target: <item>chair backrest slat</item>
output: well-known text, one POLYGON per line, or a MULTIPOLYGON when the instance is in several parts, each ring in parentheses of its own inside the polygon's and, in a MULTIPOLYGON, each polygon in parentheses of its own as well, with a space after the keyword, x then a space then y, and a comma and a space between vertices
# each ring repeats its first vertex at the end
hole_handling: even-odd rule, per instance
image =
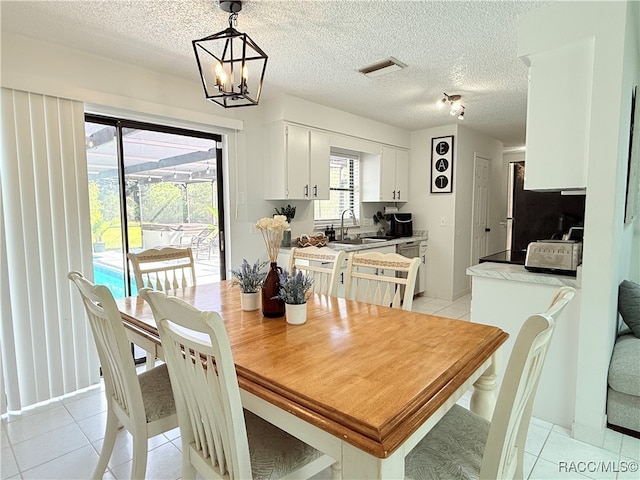
POLYGON ((420 262, 419 258, 408 258, 395 253, 367 252, 349 254, 345 276, 346 290, 346 298, 358 301, 408 310, 412 309, 413 295, 420 262))
POLYGON ((151 249, 136 253, 129 253, 128 257, 131 262, 138 291, 146 287, 161 291, 166 291, 196 285, 195 266, 191 247, 183 248, 165 247, 158 249, 151 249))
POLYGON ((338 276, 344 260, 345 253, 342 251, 338 251, 325 247, 320 248, 313 246, 302 248, 292 248, 290 254, 288 268, 289 273, 295 265, 298 270, 303 270, 306 274, 314 279, 311 291, 315 293, 334 296, 337 294, 338 276))

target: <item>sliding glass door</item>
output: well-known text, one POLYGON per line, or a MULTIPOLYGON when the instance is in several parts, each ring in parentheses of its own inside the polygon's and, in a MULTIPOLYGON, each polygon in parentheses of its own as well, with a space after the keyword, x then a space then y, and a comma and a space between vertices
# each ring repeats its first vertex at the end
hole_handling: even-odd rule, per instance
POLYGON ((108 285, 117 297, 136 293, 135 284, 126 259, 127 252, 166 246, 193 249, 198 283, 217 281, 225 278, 221 143, 221 136, 217 135, 91 115, 87 115, 85 125, 91 211, 91 222, 94 250, 94 282, 108 285))

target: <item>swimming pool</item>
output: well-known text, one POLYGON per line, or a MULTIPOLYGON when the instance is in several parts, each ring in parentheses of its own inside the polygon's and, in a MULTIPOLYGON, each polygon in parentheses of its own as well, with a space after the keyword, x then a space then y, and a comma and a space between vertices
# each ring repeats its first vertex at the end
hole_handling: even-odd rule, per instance
MULTIPOLYGON (((126 296, 124 285, 124 272, 121 270, 105 264, 98 263, 94 263, 93 267, 94 275, 94 283, 107 286, 111 291, 115 299, 116 298, 122 298, 126 296)), ((132 287, 132 295, 137 295, 137 289, 134 284, 132 287)))

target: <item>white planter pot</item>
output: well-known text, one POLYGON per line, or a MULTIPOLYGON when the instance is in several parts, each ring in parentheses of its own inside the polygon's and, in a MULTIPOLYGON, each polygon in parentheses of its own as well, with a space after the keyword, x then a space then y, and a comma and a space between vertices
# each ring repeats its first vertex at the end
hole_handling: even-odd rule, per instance
POLYGON ((296 325, 304 324, 307 319, 307 304, 306 303, 302 304, 285 304, 285 311, 286 319, 287 323, 291 324, 296 325))
POLYGON ((241 307, 243 311, 252 311, 260 309, 260 292, 255 292, 253 293, 241 293, 241 307))

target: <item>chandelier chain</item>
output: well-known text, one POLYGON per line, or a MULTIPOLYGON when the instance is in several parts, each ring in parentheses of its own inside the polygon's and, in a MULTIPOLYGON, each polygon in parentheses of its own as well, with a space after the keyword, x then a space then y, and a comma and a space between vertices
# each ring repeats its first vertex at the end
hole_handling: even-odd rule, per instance
POLYGON ((237 23, 238 13, 236 12, 234 12, 229 15, 229 27, 232 28, 237 27, 237 23))

